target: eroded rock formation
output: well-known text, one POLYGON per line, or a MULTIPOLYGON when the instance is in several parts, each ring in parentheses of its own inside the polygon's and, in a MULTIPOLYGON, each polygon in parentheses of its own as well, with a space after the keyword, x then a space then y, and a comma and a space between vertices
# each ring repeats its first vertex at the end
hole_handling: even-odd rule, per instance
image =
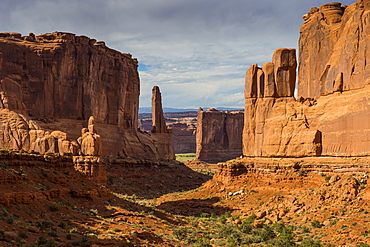
POLYGON ((80 131, 85 122, 92 114, 95 118, 96 123, 95 127, 100 134, 104 144, 101 154, 108 155, 119 155, 140 158, 149 158, 160 159, 165 157, 159 153, 154 140, 137 130, 138 123, 139 77, 137 70, 138 61, 129 54, 124 54, 106 47, 104 42, 69 33, 56 32, 34 36, 31 32, 27 37, 17 33, 0 33, 0 108, 7 109, 30 116, 38 125, 40 130, 45 130, 45 137, 38 136, 38 138, 47 138, 41 143, 36 145, 34 149, 42 151, 53 149, 53 131, 60 130, 67 133, 70 138, 76 140, 80 135, 80 131))
POLYGON ((93 116, 90 116, 88 123, 88 128, 83 128, 81 131, 81 137, 77 141, 80 147, 79 152, 79 156, 74 156, 73 159, 75 169, 85 175, 90 177, 97 182, 101 184, 106 184, 107 181, 106 168, 102 163, 101 157, 102 153, 102 141, 100 135, 96 131, 94 123, 95 120, 93 116))
POLYGON ((17 95, 27 108, 27 112, 31 115, 43 118, 61 118, 86 119, 91 115, 95 116, 97 122, 121 125, 125 128, 135 129, 137 125, 137 118, 139 87, 139 79, 137 71, 137 60, 132 58, 130 54, 123 54, 108 48, 102 43, 84 36, 77 36, 73 34, 57 32, 48 34, 23 36, 15 33, 1 33, 0 38, 0 54, 2 91, 11 96, 17 95))
POLYGON ((94 124, 94 120, 95 121, 93 116, 92 115, 89 119, 88 124, 88 128, 83 128, 82 130, 81 137, 76 141, 79 143, 80 147, 80 154, 82 155, 101 156, 102 154, 102 141, 100 135, 97 134, 94 124))
POLYGON ((249 156, 290 156, 294 157, 323 155, 328 156, 361 156, 370 154, 367 148, 370 144, 369 137, 370 122, 368 117, 370 92, 368 59, 370 40, 368 35, 370 6, 366 1, 358 1, 350 6, 343 6, 339 3, 326 4, 318 8, 314 8, 304 17, 305 21, 301 29, 298 86, 298 100, 294 99, 292 86, 295 75, 293 52, 285 49, 275 51, 272 63, 265 63, 260 70, 256 64, 251 65, 246 74, 246 85, 245 96, 246 100, 245 117, 245 125, 243 135, 243 154, 249 156), (285 67, 277 80, 278 67, 285 67))
POLYGON ((0 109, 0 149, 21 150, 29 152, 46 153, 72 154, 76 154, 79 147, 76 142, 71 141, 69 137, 65 132, 55 131, 50 132, 42 129, 40 127, 36 122, 31 120, 28 116, 6 109, 0 109))
POLYGON ((242 141, 243 119, 243 112, 227 112, 219 111, 213 108, 204 111, 200 108, 198 113, 196 139, 196 158, 203 161, 212 162, 216 162, 228 160, 236 157, 242 155, 242 141))
POLYGON ((160 91, 158 86, 154 86, 152 90, 152 131, 151 136, 154 142, 158 152, 160 156, 164 159, 175 159, 175 155, 172 143, 172 132, 167 128, 162 108, 162 99, 160 91))
POLYGON ((305 115, 297 105, 293 96, 294 90, 297 64, 294 49, 279 49, 274 52, 272 62, 265 63, 260 69, 256 63, 251 65, 246 74, 245 86, 247 90, 245 91, 246 105, 244 113, 243 148, 243 154, 249 156, 308 156, 321 154, 321 133, 317 130, 310 127, 305 115))

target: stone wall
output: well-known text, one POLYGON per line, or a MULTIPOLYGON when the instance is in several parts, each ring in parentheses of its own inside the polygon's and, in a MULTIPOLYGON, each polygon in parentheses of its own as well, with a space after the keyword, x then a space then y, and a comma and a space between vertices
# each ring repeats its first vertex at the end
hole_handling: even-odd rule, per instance
POLYGON ((243 119, 243 112, 225 112, 210 108, 206 112, 200 109, 198 113, 196 139, 196 159, 209 162, 217 162, 232 159, 241 155, 242 153, 242 141, 243 119))

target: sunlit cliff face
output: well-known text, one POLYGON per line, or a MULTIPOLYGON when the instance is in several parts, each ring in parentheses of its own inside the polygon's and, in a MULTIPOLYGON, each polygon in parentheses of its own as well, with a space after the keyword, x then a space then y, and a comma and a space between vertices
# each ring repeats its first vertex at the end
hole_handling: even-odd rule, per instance
POLYGON ((330 4, 325 4, 320 7, 320 11, 321 11, 328 25, 334 24, 340 22, 343 14, 343 10, 341 6, 341 3, 328 3, 330 4))

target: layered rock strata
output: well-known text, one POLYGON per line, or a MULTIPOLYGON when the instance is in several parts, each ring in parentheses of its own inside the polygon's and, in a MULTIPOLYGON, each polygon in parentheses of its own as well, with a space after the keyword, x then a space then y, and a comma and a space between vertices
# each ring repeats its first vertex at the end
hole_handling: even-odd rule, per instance
POLYGON ((158 150, 152 138, 138 132, 138 103, 140 90, 137 60, 129 54, 124 54, 106 47, 104 42, 69 33, 56 32, 34 36, 31 32, 27 37, 17 33, 0 33, 0 107, 30 116, 41 128, 51 133, 57 129, 67 133, 73 139, 77 139, 80 134, 81 127, 92 114, 95 118, 96 128, 100 134, 104 144, 102 151, 102 155, 129 156, 139 158, 151 158, 158 159, 165 158, 158 150))
POLYGON ((244 123, 243 120, 243 112, 227 112, 219 111, 213 108, 204 111, 200 108, 198 113, 196 139, 196 158, 203 161, 212 162, 217 162, 232 159, 241 155, 242 153, 242 132, 244 123))
POLYGON ((17 151, 12 151, 0 150, 0 161, 3 167, 1 170, 0 183, 3 189, 0 195, 0 204, 6 207, 9 207, 20 204, 39 205, 36 203, 44 203, 48 201, 57 200, 63 200, 63 198, 81 198, 88 199, 105 197, 112 194, 108 189, 98 186, 94 183, 90 182, 80 173, 75 171, 73 162, 71 156, 64 156, 48 153, 43 155, 22 153, 17 151), (86 187, 81 186, 81 183, 86 184, 86 187))

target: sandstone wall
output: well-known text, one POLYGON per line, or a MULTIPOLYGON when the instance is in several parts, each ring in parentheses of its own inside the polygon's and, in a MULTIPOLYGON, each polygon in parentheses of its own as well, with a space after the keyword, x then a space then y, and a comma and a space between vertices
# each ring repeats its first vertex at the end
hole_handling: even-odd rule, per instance
POLYGON ((90 116, 94 116, 97 128, 103 142, 102 155, 120 155, 141 158, 169 158, 159 153, 156 144, 158 140, 138 132, 138 104, 140 89, 140 83, 137 68, 138 64, 136 59, 129 54, 124 54, 106 47, 104 42, 68 33, 57 32, 48 34, 23 36, 17 33, 0 33, 0 80, 1 84, 0 97, 0 107, 28 115, 44 130, 62 130, 76 140, 80 134, 81 126, 90 116))
POLYGON ((300 46, 298 91, 300 95, 297 100, 293 97, 292 89, 294 74, 294 53, 286 49, 275 50, 272 63, 265 63, 260 69, 256 63, 251 66, 246 73, 245 108, 245 125, 243 133, 243 155, 250 156, 299 157, 308 156, 362 156, 369 155, 370 136, 369 105, 370 91, 368 66, 367 49, 369 41, 368 32, 368 16, 370 9, 370 4, 363 0, 347 7, 338 3, 326 4, 318 8, 314 8, 304 17, 305 21, 301 28, 300 46), (279 67, 285 67, 283 76, 277 79, 279 67))
POLYGON ((368 1, 357 0, 357 3, 348 6, 343 6, 339 3, 335 3, 325 4, 319 8, 312 8, 310 12, 304 16, 305 21, 302 26, 300 31, 299 50, 299 79, 298 95, 307 98, 318 98, 322 95, 326 95, 338 91, 349 90, 361 88, 369 83, 370 67, 367 61, 370 61, 370 39, 369 35, 370 29, 370 7, 368 1))
POLYGON ((242 154, 242 141, 243 119, 243 112, 223 112, 215 109, 211 109, 204 111, 200 109, 198 113, 196 139, 196 157, 197 159, 209 162, 217 162, 232 159, 242 154))
POLYGON ((0 39, 1 81, 6 84, 3 88, 4 92, 11 95, 19 95, 27 110, 30 115, 42 118, 61 118, 86 119, 93 115, 98 123, 118 124, 126 128, 137 128, 137 123, 139 88, 139 78, 137 70, 137 60, 132 58, 130 54, 123 54, 108 48, 104 43, 84 36, 78 36, 68 33, 54 33, 35 36, 31 34, 24 37, 19 34, 11 33, 2 33, 0 39))

